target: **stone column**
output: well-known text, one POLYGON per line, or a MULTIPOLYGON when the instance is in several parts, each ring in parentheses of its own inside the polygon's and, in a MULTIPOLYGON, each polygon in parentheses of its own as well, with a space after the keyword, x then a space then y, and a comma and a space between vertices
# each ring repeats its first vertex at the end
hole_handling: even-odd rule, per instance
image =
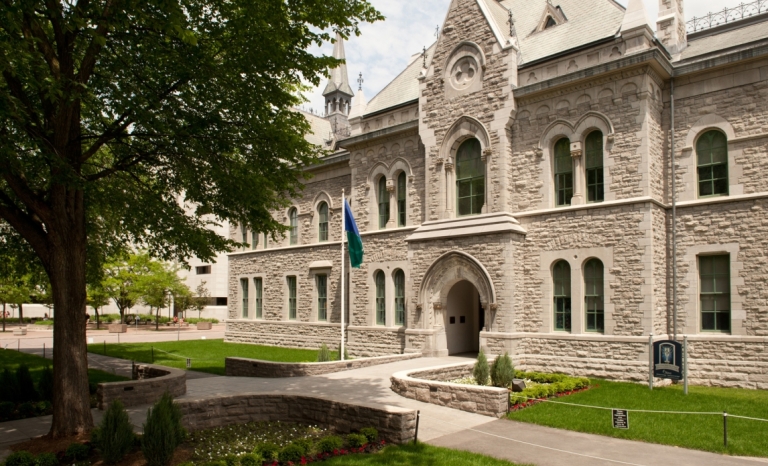
POLYGON ((585 204, 585 195, 584 197, 585 182, 584 178, 585 176, 583 160, 582 153, 583 155, 582 142, 573 142, 571 145, 571 155, 574 161, 573 184, 573 196, 571 200, 571 205, 578 205, 585 204))
POLYGON ((455 204, 456 206, 454 173, 454 165, 453 160, 450 156, 444 164, 446 185, 445 196, 445 201, 446 205, 445 212, 445 218, 455 218, 454 209, 455 204))
POLYGON ((490 186, 491 182, 490 177, 490 168, 489 170, 490 163, 493 153, 493 149, 489 147, 483 150, 481 157, 481 159, 484 163, 485 168, 484 199, 484 204, 482 208, 481 213, 485 214, 491 211, 490 200, 490 186))
POLYGON ((386 187, 389 197, 389 219, 386 225, 387 229, 395 228, 397 224, 396 220, 397 208, 397 202, 395 190, 395 185, 393 180, 389 179, 386 183, 386 187))

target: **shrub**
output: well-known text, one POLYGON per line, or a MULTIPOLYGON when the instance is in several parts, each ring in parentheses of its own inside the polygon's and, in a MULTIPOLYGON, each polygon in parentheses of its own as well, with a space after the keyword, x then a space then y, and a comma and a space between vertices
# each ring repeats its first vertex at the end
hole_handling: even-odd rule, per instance
POLYGON ((95 445, 100 450, 105 463, 110 464, 117 463, 129 453, 133 447, 135 435, 128 415, 121 401, 116 399, 111 404, 107 410, 99 426, 94 432, 92 440, 95 445))
POLYGON ((181 413, 178 406, 174 405, 172 396, 166 392, 156 404, 148 411, 147 420, 144 426, 144 432, 141 445, 142 451, 149 466, 164 466, 169 465, 176 448, 183 440, 186 434, 181 424, 181 413))
POLYGON ((273 461, 277 460, 280 451, 280 447, 275 444, 271 443, 265 443, 259 445, 254 451, 254 453, 262 457, 264 461, 273 461))
POLYGON ((65 453, 65 457, 75 462, 86 460, 90 454, 90 449, 88 445, 77 443, 73 443, 68 446, 65 453))
POLYGON ((509 355, 505 351, 505 354, 496 358, 491 368, 491 374, 490 374, 493 386, 504 388, 508 388, 513 382, 515 372, 509 355))
POLYGON ((299 446, 295 444, 289 444, 281 450, 278 456, 278 459, 281 464, 285 464, 292 463, 296 464, 300 463, 302 458, 304 455, 303 449, 299 446))
POLYGON ((478 355, 477 361, 474 366, 473 371, 473 375, 478 385, 484 386, 488 384, 490 369, 488 364, 487 359, 484 353, 481 349, 478 355))
POLYGON ((331 353, 326 344, 323 343, 320 348, 317 359, 317 362, 328 362, 332 360, 331 353))
POLYGON ((353 433, 346 435, 347 445, 353 448, 359 448, 367 444, 368 440, 366 436, 362 434, 357 434, 353 433))
POLYGON ((304 438, 300 438, 293 441, 292 443, 302 448, 303 456, 310 456, 314 449, 314 443, 309 439, 304 438))
MULTIPOLYGON (((348 352, 348 348, 346 345, 343 352, 344 356, 344 360, 349 360, 350 358, 348 352)), ((340 360, 341 360, 341 356, 342 352, 341 349, 341 345, 339 344, 337 351, 337 359, 340 360)))
POLYGON ((205 462, 203 466, 226 466, 226 464, 224 461, 220 460, 218 461, 211 461, 206 463, 205 462))
POLYGON ((262 466, 263 462, 263 458, 259 455, 254 453, 244 455, 240 459, 240 466, 262 466))
POLYGON ((228 455, 221 459, 226 466, 238 466, 239 464, 239 460, 237 456, 233 455, 228 455))
POLYGON ((40 399, 45 400, 52 401, 53 397, 53 393, 54 377, 53 372, 50 366, 46 366, 43 370, 37 384, 37 391, 40 399))
POLYGON ((34 417, 36 414, 37 409, 35 404, 31 402, 25 402, 17 406, 17 410, 21 418, 25 418, 34 417))
POLYGON ((4 420, 8 420, 12 417, 15 410, 15 403, 8 401, 0 402, 0 421, 4 420))
POLYGON ((372 427, 368 427, 360 429, 360 433, 366 436, 368 442, 373 442, 377 441, 379 437, 379 433, 378 430, 372 427))
POLYGON ((12 455, 8 456, 5 462, 5 466, 35 466, 35 460, 32 454, 26 451, 20 451, 10 454, 12 455))
POLYGON ((59 462, 57 456, 52 453, 42 453, 38 455, 35 461, 36 466, 58 466, 59 462))
POLYGON ((0 392, 0 401, 17 402, 19 401, 19 394, 17 380, 13 373, 6 367, 0 374, 0 387, 2 388, 2 392, 0 392))
POLYGON ((341 438, 337 436, 328 436, 321 439, 317 444, 317 448, 319 452, 324 453, 331 453, 335 450, 341 449, 343 445, 343 442, 341 438))

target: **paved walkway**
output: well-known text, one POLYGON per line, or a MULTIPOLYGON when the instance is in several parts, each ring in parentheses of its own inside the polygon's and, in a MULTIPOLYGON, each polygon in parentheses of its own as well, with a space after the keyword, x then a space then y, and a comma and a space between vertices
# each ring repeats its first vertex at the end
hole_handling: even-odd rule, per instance
MULTIPOLYGON (((321 376, 280 379, 238 378, 210 376, 190 377, 187 394, 181 398, 194 398, 249 393, 297 393, 320 396, 340 401, 355 401, 390 405, 419 410, 421 414, 418 440, 438 445, 486 454, 520 463, 544 466, 597 466, 622 464, 636 466, 669 463, 677 466, 722 465, 751 466, 768 464, 768 460, 730 457, 703 452, 566 431, 504 420, 494 420, 488 417, 403 398, 391 391, 389 378, 394 372, 459 362, 470 359, 455 356, 443 358, 423 358, 321 376)), ((0 448, 47 432, 50 424, 50 416, 33 419, 0 423, 0 448)), ((99 356, 90 358, 91 364, 97 363, 105 367, 114 367, 116 372, 125 370, 125 362, 99 356)), ((146 414, 147 405, 128 410, 136 428, 140 428, 146 414)), ((102 413, 94 409, 94 418, 97 423, 102 413)))

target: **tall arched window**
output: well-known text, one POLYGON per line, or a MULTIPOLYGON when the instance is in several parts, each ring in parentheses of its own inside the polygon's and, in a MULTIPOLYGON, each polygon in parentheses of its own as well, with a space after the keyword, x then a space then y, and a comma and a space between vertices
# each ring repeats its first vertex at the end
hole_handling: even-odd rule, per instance
POLYGON ((406 176, 404 172, 401 172, 398 177, 397 182, 397 190, 398 222, 398 226, 402 227, 406 226, 406 176))
POLYGON ((241 231, 241 242, 244 243, 242 247, 243 247, 243 250, 247 249, 248 237, 247 230, 245 225, 241 225, 240 229, 241 231))
POLYGON ((554 329, 557 331, 571 331, 571 272, 570 265, 565 261, 558 261, 553 268, 554 296, 554 312, 555 322, 554 329))
POLYGON ((585 162, 587 189, 587 202, 602 202, 604 198, 603 158, 603 133, 600 131, 593 131, 586 138, 585 162))
POLYGON ((573 194, 573 164, 570 152, 570 141, 566 138, 561 138, 555 145, 554 151, 555 153, 554 163, 556 199, 556 206, 563 206, 570 205, 573 194))
POLYGON ((318 208, 319 220, 319 242, 327 242, 329 237, 328 212, 328 206, 326 202, 321 202, 318 208))
POLYGON ((289 212, 290 236, 290 245, 294 245, 298 244, 298 212, 296 208, 292 208, 289 212))
POLYGON ((379 229, 385 229, 390 217, 390 212, 389 195, 387 191, 386 179, 383 175, 378 182, 378 198, 379 220, 379 229))
POLYGON ((259 242, 259 233, 255 232, 252 232, 252 241, 251 246, 253 250, 256 250, 258 246, 259 242))
POLYGON ((385 279, 385 275, 383 271, 377 271, 375 276, 376 298, 376 325, 386 325, 386 308, 385 279))
POLYGON ((728 164, 727 141, 725 134, 719 131, 713 130, 705 133, 700 137, 696 145, 699 193, 700 197, 728 194, 728 164))
POLYGON ((603 263, 597 259, 591 259, 585 265, 584 270, 585 292, 586 326, 586 331, 600 332, 604 332, 604 270, 603 263))
POLYGON ((480 142, 473 138, 462 143, 457 152, 456 159, 456 176, 457 210, 459 216, 480 214, 485 201, 485 173, 484 164, 481 157, 481 149, 480 142))
POLYGON ((395 325, 404 325, 405 321, 405 273, 401 270, 397 270, 394 275, 395 293, 395 325))

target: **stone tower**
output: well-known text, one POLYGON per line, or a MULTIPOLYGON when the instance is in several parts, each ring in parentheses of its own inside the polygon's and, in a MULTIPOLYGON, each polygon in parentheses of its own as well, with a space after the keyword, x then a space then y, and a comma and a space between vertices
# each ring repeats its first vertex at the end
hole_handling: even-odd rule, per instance
MULTIPOLYGON (((343 136, 348 130, 349 126, 348 119, 351 108, 351 103, 354 93, 349 84, 347 68, 346 63, 342 63, 336 68, 331 71, 331 75, 323 94, 325 98, 325 114, 330 122, 334 133, 343 136)), ((343 38, 338 32, 334 48, 333 57, 338 59, 345 60, 345 54, 343 38)))
POLYGON ((681 53, 687 47, 687 37, 684 10, 684 0, 659 0, 659 14, 657 22, 657 36, 662 42, 665 47, 674 55, 681 53))

